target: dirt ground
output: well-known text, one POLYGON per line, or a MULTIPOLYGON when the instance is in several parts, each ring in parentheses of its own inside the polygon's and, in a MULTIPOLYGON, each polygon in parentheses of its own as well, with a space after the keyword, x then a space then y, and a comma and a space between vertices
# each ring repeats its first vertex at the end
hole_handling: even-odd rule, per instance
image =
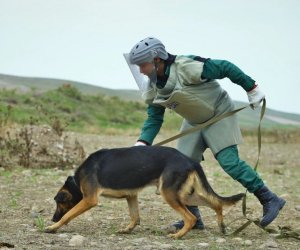
MULTIPOLYGON (((202 217, 206 227, 203 231, 193 230, 180 240, 174 240, 167 237, 164 227, 180 218, 159 196, 155 194, 155 187, 148 187, 139 196, 141 223, 131 234, 118 234, 118 229, 126 226, 129 220, 126 200, 115 200, 100 197, 98 206, 87 212, 60 229, 56 234, 48 234, 41 231, 44 227, 52 224, 51 219, 55 209, 54 196, 68 175, 72 174, 74 170, 50 169, 27 169, 18 167, 12 170, 0 168, 0 249, 72 249, 217 249, 300 249, 300 240, 295 238, 300 234, 300 165, 299 161, 300 151, 300 144, 263 143, 259 172, 269 187, 280 196, 287 200, 286 205, 276 220, 269 227, 271 234, 252 224, 237 235, 223 235, 219 232, 214 212, 206 207, 201 208, 202 217), (72 246, 72 238, 77 235, 82 239, 76 246, 72 246), (293 237, 280 237, 284 235, 293 237)), ((218 165, 211 153, 207 151, 202 165, 210 183, 217 193, 224 196, 245 191, 240 184, 228 177, 218 165)), ((73 140, 77 139, 88 154, 100 148, 107 148, 129 146, 134 143, 136 136, 125 135, 119 136, 106 136, 84 135, 69 133, 69 138, 73 140)), ((242 205, 240 201, 236 206, 225 211, 225 221, 229 233, 235 230, 246 221, 245 219, 235 220, 242 217, 242 205)), ((255 142, 246 138, 245 143, 240 146, 240 157, 253 165, 257 156, 257 146, 255 142)), ((259 203, 253 195, 247 194, 247 213, 249 217, 255 219, 261 217, 262 209, 259 203)))

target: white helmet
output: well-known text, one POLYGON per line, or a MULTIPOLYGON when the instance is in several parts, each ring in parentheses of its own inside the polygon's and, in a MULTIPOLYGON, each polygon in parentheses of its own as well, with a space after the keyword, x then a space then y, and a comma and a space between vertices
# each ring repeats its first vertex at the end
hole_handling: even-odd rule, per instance
POLYGON ((138 65, 147 62, 153 62, 154 57, 158 57, 164 60, 168 59, 168 54, 166 50, 165 51, 165 47, 161 41, 153 37, 147 37, 136 44, 131 50, 129 54, 129 59, 131 64, 135 64, 138 65))

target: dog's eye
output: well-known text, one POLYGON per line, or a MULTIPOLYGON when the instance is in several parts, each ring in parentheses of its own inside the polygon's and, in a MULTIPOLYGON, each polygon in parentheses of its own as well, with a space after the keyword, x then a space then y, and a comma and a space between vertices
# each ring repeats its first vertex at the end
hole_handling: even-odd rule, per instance
POLYGON ((72 198, 70 194, 66 192, 61 192, 57 194, 55 198, 54 198, 56 202, 61 203, 67 202, 68 200, 72 200, 70 199, 72 198))

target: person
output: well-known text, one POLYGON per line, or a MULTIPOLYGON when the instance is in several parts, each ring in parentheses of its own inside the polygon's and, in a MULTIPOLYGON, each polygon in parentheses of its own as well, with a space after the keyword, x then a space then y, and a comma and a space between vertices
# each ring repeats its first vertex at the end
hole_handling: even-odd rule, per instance
MULTIPOLYGON (((234 83, 240 86, 246 91, 250 105, 253 109, 259 106, 265 96, 255 81, 235 65, 227 60, 218 60, 191 55, 173 55, 167 52, 163 43, 155 37, 148 37, 135 44, 129 54, 123 54, 142 93, 142 97, 148 105, 147 110, 148 117, 145 121, 135 146, 148 145, 152 144, 162 125, 165 109, 168 108, 173 110, 184 118, 180 131, 185 130, 226 112, 234 110, 234 103, 225 90, 221 88, 217 79, 229 78, 234 83)), ((242 137, 238 123, 237 115, 232 115, 201 130, 180 138, 177 144, 177 149, 189 157, 198 162, 202 161, 204 151, 209 147, 216 159, 225 172, 244 186, 247 190, 258 198, 263 208, 263 214, 260 224, 264 228, 273 221, 285 204, 285 200, 279 197, 268 188, 255 170, 240 158, 237 145, 242 142, 242 137)), ((196 216, 197 220, 194 229, 205 229, 198 206, 188 206, 189 211, 196 216)), ((181 219, 173 224, 173 229, 179 230, 185 225, 181 219)))

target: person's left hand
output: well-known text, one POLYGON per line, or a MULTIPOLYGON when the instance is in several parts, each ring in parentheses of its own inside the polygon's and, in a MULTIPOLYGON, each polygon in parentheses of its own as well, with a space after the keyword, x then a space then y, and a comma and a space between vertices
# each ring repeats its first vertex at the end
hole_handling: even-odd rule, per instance
POLYGON ((135 146, 147 146, 147 144, 141 141, 137 141, 134 145, 135 146))
POLYGON ((261 91, 260 90, 257 84, 255 88, 248 92, 247 93, 249 102, 252 109, 254 109, 258 107, 259 107, 259 105, 264 98, 265 98, 265 94, 261 91))

